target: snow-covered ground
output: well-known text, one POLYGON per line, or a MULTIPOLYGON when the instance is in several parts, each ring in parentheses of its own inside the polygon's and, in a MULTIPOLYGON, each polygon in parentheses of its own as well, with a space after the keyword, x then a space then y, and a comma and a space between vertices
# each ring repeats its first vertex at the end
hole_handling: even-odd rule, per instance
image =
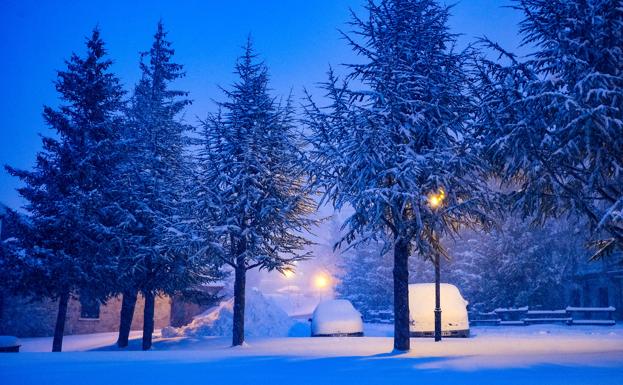
POLYGON ((158 339, 152 352, 139 351, 139 340, 133 340, 129 351, 119 351, 110 346, 115 340, 114 333, 67 337, 64 346, 66 353, 47 353, 51 345, 50 338, 23 339, 23 353, 2 355, 0 359, 0 384, 167 384, 210 383, 234 385, 241 384, 460 384, 623 384, 623 327, 573 327, 549 325, 537 325, 518 328, 508 327, 472 327, 473 339, 447 339, 437 344, 430 339, 412 339, 412 351, 406 354, 392 355, 391 325, 366 325, 366 338, 249 338, 247 347, 229 348, 229 338, 217 337, 158 339))

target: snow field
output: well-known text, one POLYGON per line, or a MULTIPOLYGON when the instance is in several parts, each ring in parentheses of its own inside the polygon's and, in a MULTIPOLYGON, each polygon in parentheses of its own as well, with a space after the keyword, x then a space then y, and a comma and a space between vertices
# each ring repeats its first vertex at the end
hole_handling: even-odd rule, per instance
POLYGON ((548 384, 623 384, 623 327, 571 327, 552 325, 537 325, 525 327, 472 327, 473 338, 466 339, 445 339, 439 344, 430 339, 412 339, 412 350, 405 354, 392 354, 391 325, 375 325, 365 324, 365 333, 371 337, 353 338, 249 338, 247 346, 231 349, 229 337, 181 337, 156 339, 154 351, 140 352, 139 332, 134 334, 128 351, 118 351, 113 345, 116 337, 114 333, 67 337, 65 347, 68 352, 58 354, 44 353, 51 345, 51 338, 22 339, 24 353, 3 355, 0 361, 0 383, 4 385, 19 384, 59 384, 68 385, 125 383, 130 384, 180 384, 200 382, 232 384, 415 384, 548 384))

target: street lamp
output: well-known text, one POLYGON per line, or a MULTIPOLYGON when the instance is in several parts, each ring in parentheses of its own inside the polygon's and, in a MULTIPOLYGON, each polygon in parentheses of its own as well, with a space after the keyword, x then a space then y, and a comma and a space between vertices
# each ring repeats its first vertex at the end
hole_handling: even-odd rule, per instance
POLYGON ((314 285, 319 289, 323 289, 327 287, 329 283, 329 281, 327 277, 323 274, 318 274, 314 279, 314 285))
POLYGON ((327 274, 323 272, 320 272, 313 276, 312 285, 318 290, 319 296, 319 303, 322 299, 322 293, 330 286, 331 282, 331 278, 327 274))
POLYGON ((445 198, 445 191, 441 188, 440 188, 437 193, 432 193, 428 195, 428 202, 431 207, 431 208, 435 209, 441 206, 445 198))
MULTIPOLYGON (((440 256, 437 252, 433 260, 435 271, 435 298, 434 321, 434 338, 435 342, 441 341, 442 338, 441 333, 441 318, 440 295, 440 256)), ((445 191, 440 188, 437 193, 432 193, 428 195, 428 202, 431 208, 436 209, 442 205, 445 198, 445 191)))
POLYGON ((282 271, 282 275, 283 275, 285 279, 290 279, 294 277, 295 276, 295 272, 293 269, 287 268, 282 271))

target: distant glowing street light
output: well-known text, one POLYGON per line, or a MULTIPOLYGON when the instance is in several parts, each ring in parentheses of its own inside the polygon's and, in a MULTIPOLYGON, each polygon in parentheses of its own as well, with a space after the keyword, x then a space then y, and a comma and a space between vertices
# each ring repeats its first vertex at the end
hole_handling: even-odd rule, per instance
POLYGON ((445 192, 444 190, 440 188, 438 192, 439 193, 432 193, 428 195, 428 202, 431 207, 434 208, 441 206, 445 198, 445 192))
POLYGON ((286 269, 282 271, 282 276, 283 274, 284 278, 289 279, 293 278, 295 275, 295 271, 291 269, 286 269))
POLYGON ((327 275, 323 273, 320 273, 315 276, 314 275, 313 283, 316 288, 320 290, 322 290, 328 287, 330 283, 330 279, 327 275))
POLYGON ((316 290, 318 294, 318 298, 319 302, 322 301, 323 295, 326 291, 327 293, 330 286, 331 286, 332 280, 331 276, 324 272, 317 272, 312 278, 312 285, 316 290))

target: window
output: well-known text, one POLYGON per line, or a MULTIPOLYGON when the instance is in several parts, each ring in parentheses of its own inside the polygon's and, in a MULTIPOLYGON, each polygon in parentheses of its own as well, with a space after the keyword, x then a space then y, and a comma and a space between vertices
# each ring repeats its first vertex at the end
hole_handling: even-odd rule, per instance
POLYGON ((80 318, 83 319, 99 319, 100 313, 100 305, 98 301, 87 295, 81 295, 80 298, 81 309, 80 318))

